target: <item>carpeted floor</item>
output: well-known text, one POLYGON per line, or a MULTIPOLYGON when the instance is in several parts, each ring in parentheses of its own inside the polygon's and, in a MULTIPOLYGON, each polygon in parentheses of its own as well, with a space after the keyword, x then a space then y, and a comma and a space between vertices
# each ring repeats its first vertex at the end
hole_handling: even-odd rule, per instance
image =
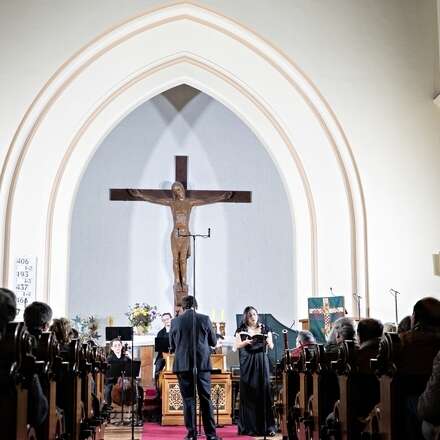
MULTIPOLYGON (((153 423, 144 423, 144 426, 142 436, 142 440, 183 440, 187 430, 182 426, 163 426, 153 423)), ((238 436, 237 431, 237 426, 232 425, 217 429, 217 435, 225 440, 230 439, 253 440, 253 437, 245 436, 238 436)), ((203 440, 205 437, 201 437, 203 440)))

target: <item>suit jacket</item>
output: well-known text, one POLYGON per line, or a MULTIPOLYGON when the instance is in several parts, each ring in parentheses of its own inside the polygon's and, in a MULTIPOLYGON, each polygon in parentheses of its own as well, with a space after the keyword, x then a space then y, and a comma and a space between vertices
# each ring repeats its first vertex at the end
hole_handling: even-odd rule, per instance
POLYGON ((196 341, 197 367, 198 371, 208 371, 212 370, 210 357, 211 347, 215 346, 217 341, 210 319, 207 315, 199 314, 190 309, 185 312, 171 321, 171 327, 169 335, 171 351, 175 353, 173 368, 174 373, 193 371, 193 342, 192 338, 193 326, 193 315, 195 312, 196 322, 196 341))
MULTIPOLYGON (((168 338, 169 340, 169 333, 167 332, 165 327, 158 332, 156 338, 168 338)), ((163 359, 163 352, 158 352, 155 362, 156 364, 159 360, 163 359)))

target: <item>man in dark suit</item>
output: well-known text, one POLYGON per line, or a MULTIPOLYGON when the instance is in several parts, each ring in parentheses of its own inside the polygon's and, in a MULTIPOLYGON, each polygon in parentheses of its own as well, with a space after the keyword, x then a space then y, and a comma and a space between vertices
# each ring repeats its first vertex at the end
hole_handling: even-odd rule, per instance
POLYGON ((193 369, 194 365, 193 358, 193 319, 195 314, 196 352, 197 382, 197 389, 199 397, 205 434, 208 440, 217 440, 212 405, 210 397, 211 383, 211 363, 210 359, 211 347, 216 346, 216 336, 208 316, 196 313, 197 303, 193 296, 184 296, 182 300, 183 313, 171 321, 170 338, 171 351, 175 353, 173 372, 177 374, 180 389, 184 405, 184 419, 187 430, 186 440, 196 440, 194 388, 193 369))
POLYGON ((159 375, 164 368, 166 364, 163 354, 164 352, 169 353, 169 333, 171 325, 171 321, 172 317, 170 313, 166 312, 161 315, 162 323, 163 321, 164 326, 158 333, 155 340, 155 350, 158 353, 155 362, 155 372, 156 386, 157 386, 159 375))

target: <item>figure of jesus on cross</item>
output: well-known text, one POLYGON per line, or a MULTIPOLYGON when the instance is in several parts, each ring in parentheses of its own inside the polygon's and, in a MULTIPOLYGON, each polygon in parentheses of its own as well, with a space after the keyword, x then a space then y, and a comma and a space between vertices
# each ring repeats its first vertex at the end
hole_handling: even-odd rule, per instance
POLYGON ((191 253, 191 249, 189 237, 189 223, 191 211, 193 207, 225 201, 231 198, 233 193, 229 191, 222 194, 204 198, 187 198, 185 190, 181 182, 174 182, 171 188, 172 198, 164 198, 159 195, 153 196, 146 194, 139 190, 128 190, 130 194, 137 199, 170 207, 173 218, 173 229, 171 233, 171 247, 173 259, 174 285, 176 290, 183 291, 187 290, 187 260, 191 253))
POLYGON ((187 190, 187 156, 176 156, 176 165, 175 182, 171 185, 171 190, 131 189, 110 189, 110 200, 132 200, 145 201, 170 207, 173 219, 173 228, 171 234, 171 247, 173 259, 173 263, 175 304, 178 304, 181 297, 188 294, 187 275, 187 260, 191 253, 189 236, 190 232, 189 228, 190 216, 193 207, 220 202, 226 202, 247 203, 251 202, 251 191, 218 191, 196 190, 187 190))

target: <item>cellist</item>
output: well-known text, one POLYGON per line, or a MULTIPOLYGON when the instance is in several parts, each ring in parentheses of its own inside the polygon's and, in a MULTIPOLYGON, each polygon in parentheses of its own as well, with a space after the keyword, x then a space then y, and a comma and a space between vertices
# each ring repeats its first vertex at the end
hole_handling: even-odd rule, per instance
MULTIPOLYGON (((118 337, 112 340, 110 345, 111 351, 107 358, 107 362, 110 366, 116 363, 124 363, 129 365, 131 361, 130 357, 125 353, 123 351, 123 346, 121 341, 118 337)), ((118 377, 113 377, 111 374, 112 369, 108 368, 106 373, 105 382, 104 398, 107 405, 111 406, 112 402, 112 396, 111 398, 112 390, 113 386, 117 383, 118 377)))

